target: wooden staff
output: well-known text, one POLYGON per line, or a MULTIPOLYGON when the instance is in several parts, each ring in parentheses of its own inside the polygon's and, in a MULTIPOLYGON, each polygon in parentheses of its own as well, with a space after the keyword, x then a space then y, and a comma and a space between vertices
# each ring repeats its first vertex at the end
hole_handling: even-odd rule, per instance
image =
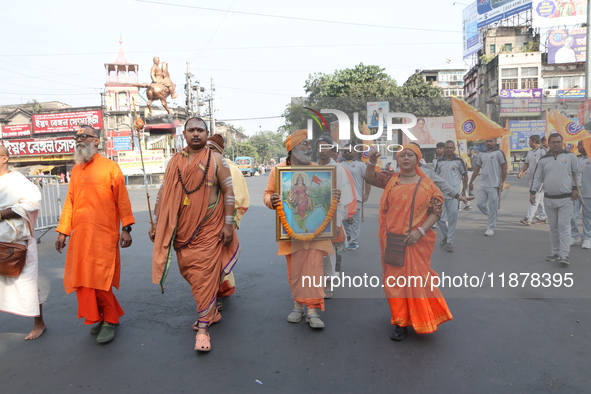
POLYGON ((142 146, 139 133, 144 127, 144 122, 138 116, 137 118, 135 102, 133 96, 132 98, 133 112, 136 119, 133 129, 136 131, 137 135, 139 148, 143 174, 146 193, 147 202, 149 214, 149 222, 151 226, 151 231, 154 231, 153 219, 152 214, 150 202, 150 196, 148 190, 148 184, 147 177, 143 155, 142 146))
POLYGON ((576 175, 573 172, 572 174, 575 184, 576 188, 579 195, 579 199, 583 207, 584 206, 585 206, 584 200, 581 192, 580 189, 577 179, 576 175))

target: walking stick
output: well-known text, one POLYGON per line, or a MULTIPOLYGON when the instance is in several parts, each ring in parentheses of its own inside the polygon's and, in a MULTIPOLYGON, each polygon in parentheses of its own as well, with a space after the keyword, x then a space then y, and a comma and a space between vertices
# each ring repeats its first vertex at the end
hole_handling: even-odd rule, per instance
MULTIPOLYGON (((361 202, 362 200, 361 209, 361 222, 364 222, 364 200, 362 195, 361 202)), ((365 190, 365 179, 363 179, 362 188, 362 192, 366 191, 365 190)))
POLYGON ((146 195, 149 214, 149 222, 151 227, 151 232, 154 231, 153 219, 152 214, 150 202, 150 196, 148 190, 148 183, 143 156, 142 146, 141 145, 139 132, 144 128, 144 123, 141 118, 137 117, 135 103, 133 96, 132 98, 132 103, 134 110, 133 110, 136 121, 133 127, 137 134, 139 148, 143 174, 144 180, 144 186, 146 191, 146 195))

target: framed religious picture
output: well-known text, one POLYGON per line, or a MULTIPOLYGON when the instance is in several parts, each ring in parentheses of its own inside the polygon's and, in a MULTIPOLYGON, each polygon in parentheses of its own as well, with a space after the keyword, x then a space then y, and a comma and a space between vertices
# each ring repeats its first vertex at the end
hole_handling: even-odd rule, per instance
POLYGON ((277 182, 276 189, 282 200, 282 206, 277 209, 276 226, 276 237, 278 241, 285 241, 294 240, 309 241, 313 239, 331 239, 336 237, 336 203, 332 197, 332 190, 336 188, 336 168, 332 166, 288 166, 284 167, 277 167, 277 182))

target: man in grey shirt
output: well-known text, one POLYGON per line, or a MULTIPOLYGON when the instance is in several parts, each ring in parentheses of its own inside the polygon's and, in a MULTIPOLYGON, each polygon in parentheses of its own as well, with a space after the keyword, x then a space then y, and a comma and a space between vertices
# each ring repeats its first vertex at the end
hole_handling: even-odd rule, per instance
MULTIPOLYGON (((534 172, 541 157, 547 154, 547 150, 541 145, 540 136, 538 135, 533 135, 529 137, 529 145, 531 149, 526 156, 525 161, 518 174, 518 178, 522 178, 525 172, 527 171, 529 175, 529 180, 530 186, 533 179, 534 172)), ((546 214, 543 201, 543 191, 541 187, 539 191, 536 195, 536 202, 530 206, 526 214, 525 218, 519 222, 527 226, 533 223, 546 223, 546 214), (539 219, 535 222, 533 221, 537 210, 539 213, 539 219)))
POLYGON ((477 193, 477 205, 480 211, 488 217, 487 229, 483 235, 490 236, 494 235, 494 228, 496 224, 498 215, 498 203, 507 174, 507 162, 503 152, 495 149, 496 139, 485 140, 487 151, 479 154, 474 161, 474 170, 469 185, 469 189, 473 190, 473 182, 480 172, 482 176, 477 193))
POLYGON ((580 167, 582 171, 582 181, 580 185, 580 189, 582 200, 584 202, 584 206, 581 202, 581 200, 574 200, 574 204, 573 217, 571 221, 571 245, 583 241, 582 246, 583 249, 591 249, 591 158, 589 158, 581 140, 578 144, 578 149, 581 154, 577 158, 580 167), (582 205, 582 209, 583 235, 582 240, 580 235, 577 222, 582 205))
POLYGON ((543 186, 544 194, 544 201, 550 229, 551 254, 546 257, 546 261, 558 261, 562 264, 569 264, 568 254, 569 256, 571 237, 571 220, 573 213, 573 200, 578 200, 580 196, 577 190, 577 184, 581 184, 581 169, 575 155, 563 149, 563 137, 557 133, 553 133, 548 137, 549 153, 539 160, 530 189, 530 203, 534 205, 537 191, 543 186))
MULTIPOLYGON (((464 190, 467 190, 467 171, 465 167, 464 162, 460 157, 455 155, 455 143, 449 139, 444 145, 444 156, 438 159, 436 164, 435 171, 440 176, 454 189, 456 193, 460 193, 463 185, 464 190)), ((446 252, 453 252, 454 231, 457 223, 459 206, 458 202, 446 195, 445 198, 441 217, 438 223, 442 231, 443 239, 439 246, 445 246, 446 252)))

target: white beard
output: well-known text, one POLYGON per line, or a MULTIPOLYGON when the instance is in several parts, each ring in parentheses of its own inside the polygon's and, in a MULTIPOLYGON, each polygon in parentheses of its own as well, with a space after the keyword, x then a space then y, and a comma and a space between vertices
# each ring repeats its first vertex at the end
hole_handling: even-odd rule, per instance
POLYGON ((308 165, 310 163, 312 155, 311 150, 312 149, 308 150, 308 149, 303 147, 297 146, 296 148, 291 151, 293 155, 298 161, 304 165, 308 165))
POLYGON ((96 149, 93 142, 86 143, 80 142, 76 147, 74 155, 75 163, 77 164, 86 163, 90 161, 96 152, 96 149))

